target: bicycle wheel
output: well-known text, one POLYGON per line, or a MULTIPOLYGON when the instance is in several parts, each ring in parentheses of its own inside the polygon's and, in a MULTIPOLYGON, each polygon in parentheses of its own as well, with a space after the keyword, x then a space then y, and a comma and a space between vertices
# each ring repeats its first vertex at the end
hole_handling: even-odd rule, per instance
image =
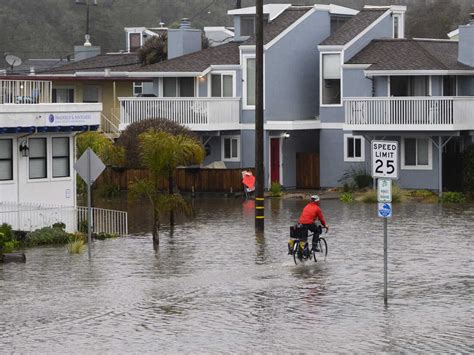
POLYGON ((300 243, 301 242, 297 241, 294 243, 293 250, 293 256, 295 264, 296 265, 297 265, 302 262, 302 258, 303 258, 301 249, 300 248, 300 243))
POLYGON ((325 239, 326 238, 320 237, 318 241, 318 245, 319 251, 314 251, 313 249, 313 253, 314 261, 317 262, 319 258, 325 260, 328 253, 327 243, 325 239))

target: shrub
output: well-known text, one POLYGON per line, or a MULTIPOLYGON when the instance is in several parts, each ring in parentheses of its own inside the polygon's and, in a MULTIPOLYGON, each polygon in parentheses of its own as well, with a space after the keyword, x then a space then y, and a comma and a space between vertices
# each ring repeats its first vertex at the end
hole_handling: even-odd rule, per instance
POLYGON ((272 182, 270 189, 271 197, 278 197, 282 196, 282 187, 279 182, 274 181, 276 182, 272 182))
POLYGON ((377 192, 375 191, 371 190, 366 192, 362 195, 361 201, 365 203, 376 203, 378 202, 377 197, 377 192))
POLYGON ((446 203, 461 203, 465 202, 465 198, 463 194, 459 192, 444 192, 442 195, 441 202, 446 203))
POLYGON ((465 192, 471 195, 474 195, 474 144, 469 145, 464 151, 464 160, 463 164, 464 164, 463 168, 464 172, 464 188, 465 192))
POLYGON ((67 245, 67 249, 70 254, 79 254, 85 251, 85 244, 83 240, 77 239, 79 240, 71 240, 67 245))
POLYGON ((78 231, 82 233, 88 233, 88 223, 87 219, 83 219, 85 220, 81 220, 78 224, 78 231))
POLYGON ((103 182, 98 186, 97 191, 98 195, 103 198, 115 198, 119 196, 120 194, 120 189, 117 185, 109 183, 103 182))
POLYGON ((347 203, 353 202, 354 201, 354 197, 352 193, 350 192, 344 192, 340 197, 340 201, 347 203))
POLYGON ((365 167, 356 167, 352 166, 343 173, 342 177, 337 181, 344 184, 345 189, 347 185, 349 187, 361 189, 372 186, 373 180, 371 175, 367 171, 365 167))
POLYGON ((94 235, 94 239, 99 240, 113 239, 118 238, 118 236, 117 234, 105 233, 99 233, 94 235))
POLYGON ((63 230, 65 230, 66 226, 65 224, 61 222, 56 222, 58 223, 54 223, 52 226, 52 228, 57 228, 63 230))
POLYGON ((27 234, 25 242, 25 246, 30 246, 49 245, 56 244, 64 244, 68 243, 70 239, 70 235, 62 229, 58 228, 49 227, 45 227, 34 231, 27 234))
POLYGON ((15 239, 15 238, 11 225, 10 225, 6 223, 2 223, 4 224, 0 225, 0 233, 2 233, 6 241, 10 241, 15 239))
POLYGON ((392 203, 398 203, 402 201, 402 195, 403 197, 402 191, 398 185, 392 183, 392 203))

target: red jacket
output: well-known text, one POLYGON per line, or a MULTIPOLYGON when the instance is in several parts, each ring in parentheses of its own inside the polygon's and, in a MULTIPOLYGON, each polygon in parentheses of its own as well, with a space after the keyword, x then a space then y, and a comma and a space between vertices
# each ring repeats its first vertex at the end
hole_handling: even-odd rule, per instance
POLYGON ((319 206, 314 202, 311 202, 307 204, 303 210, 301 215, 298 221, 299 224, 312 224, 316 221, 318 220, 323 224, 321 225, 326 226, 326 222, 319 206))

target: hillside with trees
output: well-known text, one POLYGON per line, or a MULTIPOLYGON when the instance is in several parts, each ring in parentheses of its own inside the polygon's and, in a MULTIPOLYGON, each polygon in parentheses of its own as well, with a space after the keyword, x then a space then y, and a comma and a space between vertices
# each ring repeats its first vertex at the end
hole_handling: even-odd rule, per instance
MULTIPOLYGON (((86 6, 76 4, 76 0, 1 0, 0 5, 0 53, 16 54, 22 58, 61 58, 72 54, 74 45, 81 45, 84 41, 86 14, 86 6)), ((242 7, 254 5, 254 1, 247 0, 97 0, 98 5, 90 7, 90 23, 91 43, 101 46, 103 52, 119 51, 125 48, 124 32, 123 28, 135 26, 157 27, 161 21, 168 27, 176 27, 182 17, 190 17, 193 27, 199 28, 212 25, 223 25, 232 26, 230 18, 226 15, 226 11, 235 7, 240 2, 242 7)), ((445 38, 447 32, 457 28, 458 24, 467 22, 469 12, 474 12, 473 0, 394 0, 390 1, 382 0, 297 0, 297 4, 332 3, 359 9, 366 3, 380 5, 393 4, 408 5, 407 22, 407 34, 411 37, 430 37, 445 38)), ((289 0, 266 0, 265 3, 287 3, 289 0)))

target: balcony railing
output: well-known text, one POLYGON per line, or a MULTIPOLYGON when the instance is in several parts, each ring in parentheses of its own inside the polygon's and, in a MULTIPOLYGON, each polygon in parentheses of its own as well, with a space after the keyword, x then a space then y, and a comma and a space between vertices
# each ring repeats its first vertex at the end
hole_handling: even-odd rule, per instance
POLYGON ((240 98, 137 98, 124 97, 119 98, 120 104, 120 128, 125 129, 129 124, 141 121, 150 118, 164 118, 192 128, 199 127, 239 124, 240 120, 240 98))
POLYGON ((0 104, 28 104, 47 103, 51 103, 52 93, 52 85, 50 81, 17 80, 0 80, 0 104))
POLYGON ((376 97, 372 98, 350 98, 344 99, 345 115, 345 123, 348 129, 381 130, 447 130, 474 129, 474 97, 376 97))

